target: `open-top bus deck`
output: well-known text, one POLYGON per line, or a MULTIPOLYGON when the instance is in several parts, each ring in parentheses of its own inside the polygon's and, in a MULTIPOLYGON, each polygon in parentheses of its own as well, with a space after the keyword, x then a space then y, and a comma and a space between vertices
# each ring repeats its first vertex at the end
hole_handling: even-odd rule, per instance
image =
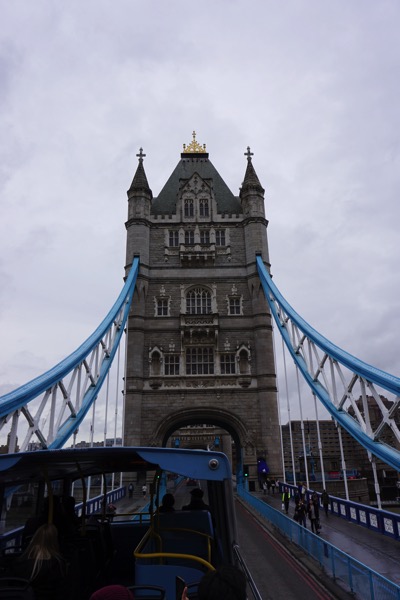
POLYGON ((44 519, 57 525, 57 507, 63 506, 63 498, 75 496, 79 502, 79 520, 74 528, 59 527, 60 544, 69 569, 71 588, 68 596, 72 599, 88 600, 93 591, 109 584, 122 584, 135 590, 135 598, 163 598, 175 600, 177 593, 177 576, 188 584, 189 598, 197 598, 197 585, 205 573, 224 564, 235 565, 244 570, 253 593, 258 597, 250 576, 241 558, 237 539, 231 466, 225 454, 212 451, 143 447, 107 447, 101 448, 50 450, 0 455, 1 534, 0 545, 2 554, 0 588, 8 585, 6 579, 29 540, 23 534, 27 518, 44 519), (170 485, 187 479, 200 482, 209 506, 209 510, 178 510, 164 514, 158 510, 162 496, 170 485), (114 520, 107 510, 111 481, 119 483, 120 494, 125 496, 130 482, 136 487, 147 483, 150 499, 146 512, 119 514, 114 520), (98 512, 93 512, 93 502, 88 511, 87 489, 95 483, 100 486, 102 492, 97 504, 98 512))

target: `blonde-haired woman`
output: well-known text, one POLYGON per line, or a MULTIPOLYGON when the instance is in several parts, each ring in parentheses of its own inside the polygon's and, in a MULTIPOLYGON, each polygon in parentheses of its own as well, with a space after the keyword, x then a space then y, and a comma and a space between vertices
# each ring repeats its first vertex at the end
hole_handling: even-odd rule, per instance
POLYGON ((62 599, 68 597, 68 592, 66 584, 66 564, 59 550, 58 535, 56 527, 52 524, 47 523, 40 526, 33 536, 27 548, 21 557, 14 565, 14 574, 19 577, 29 580, 34 591, 36 600, 47 600, 62 599))

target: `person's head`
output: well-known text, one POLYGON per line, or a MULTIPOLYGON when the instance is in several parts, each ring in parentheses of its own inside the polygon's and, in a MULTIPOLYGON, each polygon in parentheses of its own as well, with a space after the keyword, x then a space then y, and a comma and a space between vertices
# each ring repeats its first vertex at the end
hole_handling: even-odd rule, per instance
POLYGON ((30 541, 29 548, 36 553, 43 555, 43 558, 51 558, 55 554, 59 552, 58 533, 57 529, 54 524, 49 523, 45 523, 38 528, 30 541))
POLYGON ((198 600, 221 600, 221 598, 232 600, 246 600, 246 579, 244 573, 234 566, 227 565, 221 567, 215 571, 206 573, 199 583, 198 592, 198 600))
POLYGON ((127 587, 119 585, 110 585, 102 588, 98 590, 91 595, 89 600, 134 600, 134 595, 127 587))
POLYGON ((167 493, 163 496, 162 501, 162 505, 166 508, 171 508, 173 507, 175 503, 175 499, 172 493, 167 493))
POLYGON ((190 493, 192 498, 198 499, 202 499, 204 494, 203 490, 202 490, 199 488, 193 488, 190 493))
POLYGON ((72 496, 63 496, 61 500, 61 505, 63 512, 64 515, 75 515, 75 506, 76 502, 74 497, 72 496))
POLYGON ((33 560, 33 566, 31 576, 33 579, 40 570, 43 563, 43 561, 54 559, 60 560, 60 555, 58 539, 58 532, 56 526, 50 523, 45 523, 38 528, 32 538, 24 554, 28 558, 33 560))

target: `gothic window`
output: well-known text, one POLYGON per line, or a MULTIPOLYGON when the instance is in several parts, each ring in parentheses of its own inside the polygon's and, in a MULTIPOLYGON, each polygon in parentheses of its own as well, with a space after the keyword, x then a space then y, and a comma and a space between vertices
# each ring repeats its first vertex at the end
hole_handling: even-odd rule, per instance
POLYGON ((169 234, 169 246, 171 247, 175 247, 179 246, 179 232, 177 231, 170 231, 169 234))
POLYGON ((210 292, 202 288, 197 288, 188 292, 186 299, 186 310, 187 314, 211 314, 211 296, 210 292))
POLYGON ((160 375, 161 371, 162 358, 161 354, 158 349, 153 349, 153 350, 150 354, 150 376, 154 377, 158 377, 160 375))
POLYGON ((239 368, 240 374, 248 374, 250 373, 250 369, 249 354, 245 349, 242 349, 239 353, 239 368))
POLYGON ((193 217, 194 215, 194 204, 193 199, 188 198, 184 200, 184 216, 187 217, 193 217))
POLYGON ((189 230, 185 231, 185 245, 194 245, 194 231, 192 230, 189 230))
POLYGON ((157 316, 168 316, 169 302, 169 300, 164 298, 160 298, 158 299, 157 300, 157 316))
POLYGON ((164 357, 164 374, 167 375, 179 375, 179 367, 180 359, 179 354, 166 354, 164 357))
POLYGON ((229 300, 229 315, 240 315, 241 313, 241 299, 237 297, 230 297, 229 300))
POLYGON ((210 375, 214 374, 214 351, 212 347, 191 347, 186 349, 186 375, 210 375))
POLYGON ((221 374, 235 374, 236 370, 236 357, 234 353, 224 353, 220 355, 220 366, 221 374))
POLYGON ((201 230, 200 233, 200 243, 204 245, 206 245, 210 244, 210 232, 207 230, 201 230))
POLYGON ((200 199, 199 202, 199 213, 200 217, 208 217, 209 215, 209 204, 208 199, 200 199))
POLYGON ((225 230, 221 229, 222 230, 216 230, 215 234, 216 236, 216 245, 219 246, 225 246, 226 244, 225 230))

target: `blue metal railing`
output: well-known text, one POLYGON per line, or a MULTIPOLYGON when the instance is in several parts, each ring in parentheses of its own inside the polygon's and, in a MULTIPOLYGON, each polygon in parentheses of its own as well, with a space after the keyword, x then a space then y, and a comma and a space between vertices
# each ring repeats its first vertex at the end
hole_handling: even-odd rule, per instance
MULTIPOLYGON (((395 513, 341 498, 330 496, 329 510, 337 516, 381 534, 400 540, 400 514, 395 513)), ((290 484, 280 484, 279 489, 282 494, 283 487, 287 487, 293 498, 298 492, 298 488, 290 484)), ((306 493, 306 498, 308 503, 312 492, 309 489, 306 493)), ((321 496, 321 492, 316 492, 319 498, 319 503, 322 511, 321 496)))
POLYGON ((314 558, 325 572, 334 579, 339 581, 358 597, 364 600, 400 600, 400 586, 389 580, 313 533, 303 527, 287 516, 246 491, 243 487, 238 486, 237 493, 253 510, 276 527, 292 542, 299 546, 309 555, 314 558))

